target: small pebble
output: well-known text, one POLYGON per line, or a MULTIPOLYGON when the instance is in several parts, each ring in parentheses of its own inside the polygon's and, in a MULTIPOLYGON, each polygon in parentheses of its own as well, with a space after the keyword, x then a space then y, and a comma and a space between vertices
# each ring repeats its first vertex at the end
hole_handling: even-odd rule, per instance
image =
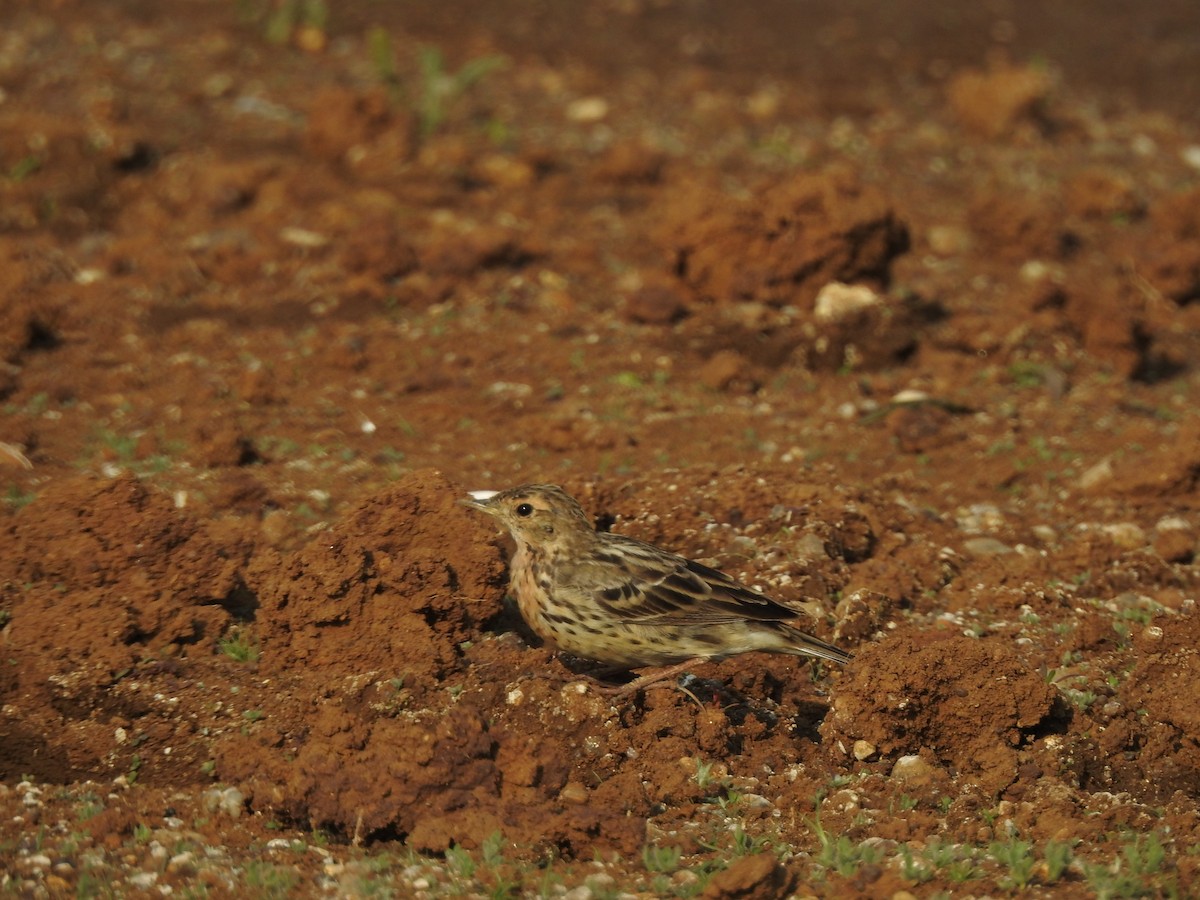
POLYGON ((167 864, 167 870, 169 873, 185 875, 195 872, 195 854, 190 851, 183 851, 171 857, 167 864))
POLYGON ((852 752, 855 759, 859 761, 866 761, 874 757, 878 752, 877 747, 871 743, 865 740, 859 739, 854 742, 852 752))
POLYGON ((966 540, 963 545, 963 549, 972 556, 979 557, 1004 555, 1014 551, 1010 546, 994 538, 986 537, 979 537, 966 540))
POLYGON ((1048 525, 1034 525, 1031 529, 1032 534, 1043 544, 1053 544, 1057 539, 1057 533, 1055 529, 1048 525))
POLYGON ((1087 468, 1079 477, 1078 484, 1083 490, 1090 490, 1107 482, 1113 478, 1113 471, 1111 463, 1107 458, 1087 468))
POLYGON ((607 117, 609 110, 609 104, 605 99, 598 97, 588 97, 575 100, 568 104, 566 112, 568 120, 583 124, 595 123, 601 121, 607 117))
POLYGON ((575 781, 570 781, 560 790, 559 799, 563 802, 578 805, 586 804, 588 798, 588 794, 586 788, 582 783, 575 781))
POLYGON ((880 295, 865 285, 851 285, 839 282, 831 282, 822 288, 815 299, 814 316, 820 322, 837 322, 850 317, 862 311, 883 304, 880 295))
POLYGON ((930 783, 934 775, 934 770, 932 766, 918 755, 905 755, 896 760, 891 771, 891 776, 899 781, 918 786, 930 783))
POLYGON ((1146 545, 1147 538, 1145 532, 1141 527, 1131 522, 1105 524, 1100 528, 1118 547, 1129 550, 1141 548, 1146 545))

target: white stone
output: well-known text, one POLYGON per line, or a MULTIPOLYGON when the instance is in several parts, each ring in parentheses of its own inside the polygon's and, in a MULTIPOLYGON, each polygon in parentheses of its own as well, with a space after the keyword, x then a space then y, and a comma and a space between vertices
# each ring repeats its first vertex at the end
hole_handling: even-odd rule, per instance
POLYGON ((847 318, 863 310, 882 304, 882 299, 878 293, 864 285, 850 285, 840 282, 831 282, 823 287, 817 295, 814 306, 814 316, 820 322, 836 322, 847 318))
POLYGON ((601 121, 607 117, 609 110, 609 103, 601 97, 586 97, 577 99, 568 104, 566 112, 568 120, 579 123, 593 123, 601 121))
POLYGON ((1112 479, 1113 471, 1110 459, 1104 459, 1085 470, 1079 477, 1078 482, 1080 487, 1086 490, 1101 484, 1112 479))

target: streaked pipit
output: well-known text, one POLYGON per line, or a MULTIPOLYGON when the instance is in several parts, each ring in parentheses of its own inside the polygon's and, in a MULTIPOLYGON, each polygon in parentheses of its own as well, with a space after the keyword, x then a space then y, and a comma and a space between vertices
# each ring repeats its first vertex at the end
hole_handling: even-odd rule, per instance
POLYGON ((678 673, 691 664, 757 650, 812 657, 845 664, 851 655, 788 624, 801 614, 713 569, 631 537, 596 531, 579 503, 556 485, 526 484, 497 493, 476 492, 464 504, 494 516, 514 537, 517 547, 510 566, 511 591, 527 624, 540 638, 569 653, 624 669, 671 665, 671 669, 635 680, 621 690, 625 692, 678 673))

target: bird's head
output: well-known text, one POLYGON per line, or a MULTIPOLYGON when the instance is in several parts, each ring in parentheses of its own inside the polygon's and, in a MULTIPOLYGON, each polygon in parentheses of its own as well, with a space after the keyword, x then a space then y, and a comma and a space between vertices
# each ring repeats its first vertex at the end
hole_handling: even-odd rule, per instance
POLYGON ((525 484, 502 491, 472 491, 469 498, 461 501, 465 506, 487 513, 507 528, 517 541, 535 548, 548 549, 560 547, 585 539, 590 541, 596 533, 587 515, 577 501, 556 485, 536 484, 525 484))

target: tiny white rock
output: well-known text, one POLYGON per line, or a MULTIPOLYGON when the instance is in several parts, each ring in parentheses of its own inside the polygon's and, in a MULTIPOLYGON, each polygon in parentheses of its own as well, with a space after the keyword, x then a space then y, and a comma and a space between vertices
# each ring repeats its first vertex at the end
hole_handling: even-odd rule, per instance
POLYGON ((851 285, 840 282, 831 282, 823 287, 817 295, 814 306, 814 316, 818 321, 829 322, 840 321, 863 310, 882 304, 882 299, 878 293, 864 285, 851 285))
POLYGON ((1172 531, 1187 531, 1191 529, 1191 525, 1188 520, 1181 516, 1171 515, 1162 518, 1157 521, 1154 526, 1156 532, 1161 533, 1172 531))
POLYGON ((1112 479, 1114 475, 1111 461, 1106 458, 1086 469, 1078 478, 1078 484, 1083 490, 1091 489, 1112 479))
POLYGON ((566 113, 569 120, 580 123, 593 123, 601 121, 607 117, 609 110, 609 103, 603 98, 594 96, 581 98, 572 101, 567 105, 566 113))
POLYGON ((891 403, 899 405, 908 405, 927 402, 931 399, 929 394, 918 389, 906 388, 896 393, 892 398, 891 403))

